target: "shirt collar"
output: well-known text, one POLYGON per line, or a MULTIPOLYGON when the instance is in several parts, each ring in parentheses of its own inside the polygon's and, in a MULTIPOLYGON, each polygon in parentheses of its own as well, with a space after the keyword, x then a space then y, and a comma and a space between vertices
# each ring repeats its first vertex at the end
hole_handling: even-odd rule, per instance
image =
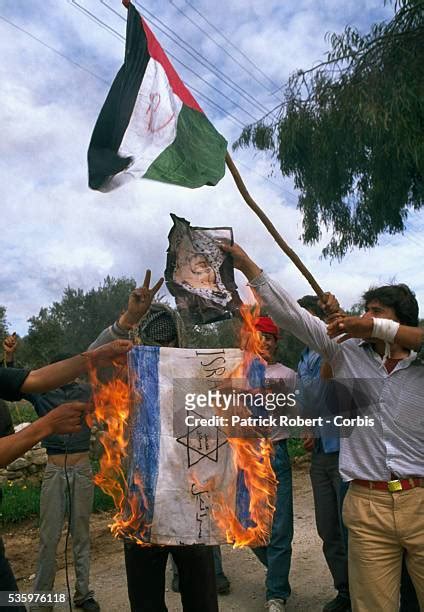
MULTIPOLYGON (((417 352, 410 350, 409 356, 401 359, 393 371, 400 369, 403 369, 409 366, 417 357, 417 352)), ((374 350, 372 345, 369 341, 361 339, 358 345, 371 352, 374 359, 383 365, 383 361, 379 354, 374 350)))

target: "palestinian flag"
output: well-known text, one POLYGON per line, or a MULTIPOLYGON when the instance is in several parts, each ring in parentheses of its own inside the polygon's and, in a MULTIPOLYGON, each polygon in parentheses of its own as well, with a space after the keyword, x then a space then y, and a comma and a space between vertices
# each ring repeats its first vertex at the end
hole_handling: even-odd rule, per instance
POLYGON ((184 85, 152 32, 132 4, 128 3, 125 61, 114 81, 95 125, 88 151, 89 185, 93 190, 110 191, 132 178, 146 178, 193 188, 205 185, 215 185, 224 176, 227 142, 214 128, 192 95, 184 85))

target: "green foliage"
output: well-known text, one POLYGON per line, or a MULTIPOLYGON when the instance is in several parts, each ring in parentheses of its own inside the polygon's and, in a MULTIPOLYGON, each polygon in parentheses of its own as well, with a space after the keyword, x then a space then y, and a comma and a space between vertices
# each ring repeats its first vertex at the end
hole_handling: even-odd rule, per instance
POLYGON ((288 441, 288 452, 290 457, 299 457, 305 455, 307 451, 305 451, 303 444, 303 440, 295 438, 290 438, 288 441))
POLYGON ((7 336, 8 332, 8 327, 6 317, 6 309, 5 307, 0 305, 0 342, 2 343, 5 337, 7 336))
POLYGON ((12 523, 18 523, 24 520, 32 517, 38 515, 39 511, 40 487, 35 485, 28 485, 16 484, 12 481, 10 481, 3 489, 3 500, 0 506, 0 525, 6 525, 12 523))
POLYGON ((346 313, 350 316, 361 316, 364 312, 364 305, 362 301, 354 303, 346 313))
POLYGON ((185 322, 186 328, 187 346, 194 348, 235 348, 240 346, 240 340, 239 338, 241 326, 241 321, 236 318, 231 319, 205 325, 188 326, 185 322))
POLYGON ((306 347, 304 344, 294 336, 287 332, 283 331, 277 347, 276 360, 291 368, 296 371, 302 350, 306 347))
POLYGON ((57 354, 67 352, 75 354, 85 350, 104 328, 112 324, 127 304, 129 294, 136 287, 133 279, 124 278, 115 279, 108 276, 98 288, 85 292, 81 289, 65 288, 61 302, 54 302, 52 306, 40 310, 39 314, 29 319, 29 331, 18 349, 17 358, 19 362, 31 367, 38 367, 47 363, 57 354))
MULTIPOLYGON (((28 484, 29 485, 16 484, 11 480, 3 489, 3 500, 0 506, 0 526, 21 522, 25 520, 39 515, 40 495, 40 485, 28 484)), ((94 495, 93 512, 99 512, 108 511, 113 509, 113 502, 111 498, 104 493, 96 486, 94 490, 94 495)))
POLYGON ((265 120, 245 128, 234 147, 253 145, 256 149, 269 150, 277 160, 283 176, 292 176, 300 194, 298 206, 303 213, 303 241, 314 244, 320 237, 322 224, 332 232, 332 238, 323 251, 323 255, 341 258, 352 246, 365 247, 374 246, 382 232, 396 233, 404 230, 408 210, 421 208, 424 203, 424 0, 399 0, 395 5, 395 15, 391 21, 375 24, 364 36, 348 25, 342 34, 328 36, 331 47, 326 61, 309 70, 300 70, 291 76, 284 91, 278 119, 275 123, 267 124, 265 120))
POLYGON ((34 422, 38 418, 36 412, 31 403, 25 400, 22 400, 18 402, 8 402, 8 406, 12 419, 13 424, 16 425, 22 423, 34 422))

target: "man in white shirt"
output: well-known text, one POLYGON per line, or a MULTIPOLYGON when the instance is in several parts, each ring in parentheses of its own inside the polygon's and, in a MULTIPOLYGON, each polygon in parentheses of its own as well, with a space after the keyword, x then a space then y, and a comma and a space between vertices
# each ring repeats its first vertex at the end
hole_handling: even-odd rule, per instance
POLYGON ((361 404, 357 410, 357 426, 350 427, 349 435, 341 438, 339 469, 343 480, 351 482, 343 507, 343 520, 349 531, 349 580, 353 612, 397 612, 399 608, 399 595, 402 559, 405 550, 407 568, 415 587, 420 605, 424 610, 424 434, 422 410, 424 399, 424 367, 411 348, 416 345, 415 340, 400 339, 400 333, 410 335, 403 327, 418 327, 418 304, 414 294, 405 284, 372 288, 363 295, 366 311, 364 317, 372 329, 368 341, 354 339, 354 330, 342 321, 337 322, 337 327, 347 334, 347 340, 339 344, 328 337, 338 334, 304 309, 279 285, 265 274, 238 245, 222 247, 232 254, 235 266, 244 273, 259 299, 279 324, 321 355, 331 365, 335 380, 350 392, 352 402, 359 400, 372 416, 368 421, 361 415, 361 404))

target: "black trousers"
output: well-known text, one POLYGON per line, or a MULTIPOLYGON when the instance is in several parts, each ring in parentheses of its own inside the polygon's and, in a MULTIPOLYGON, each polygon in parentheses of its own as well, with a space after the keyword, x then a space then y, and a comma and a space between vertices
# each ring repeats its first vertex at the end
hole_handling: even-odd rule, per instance
MULTIPOLYGON (((8 560, 5 554, 5 549, 3 540, 0 536, 0 591, 18 591, 17 584, 12 570, 8 560)), ((13 607, 7 606, 0 606, 0 612, 9 612, 13 609, 13 612, 26 612, 26 608, 22 606, 13 607)))
POLYGON ((218 612, 218 608, 213 553, 212 547, 200 545, 196 546, 153 546, 145 547, 132 543, 125 543, 124 548, 128 590, 131 612, 167 612, 165 601, 165 580, 166 566, 169 553, 171 553, 178 569, 180 593, 184 612, 218 612))

